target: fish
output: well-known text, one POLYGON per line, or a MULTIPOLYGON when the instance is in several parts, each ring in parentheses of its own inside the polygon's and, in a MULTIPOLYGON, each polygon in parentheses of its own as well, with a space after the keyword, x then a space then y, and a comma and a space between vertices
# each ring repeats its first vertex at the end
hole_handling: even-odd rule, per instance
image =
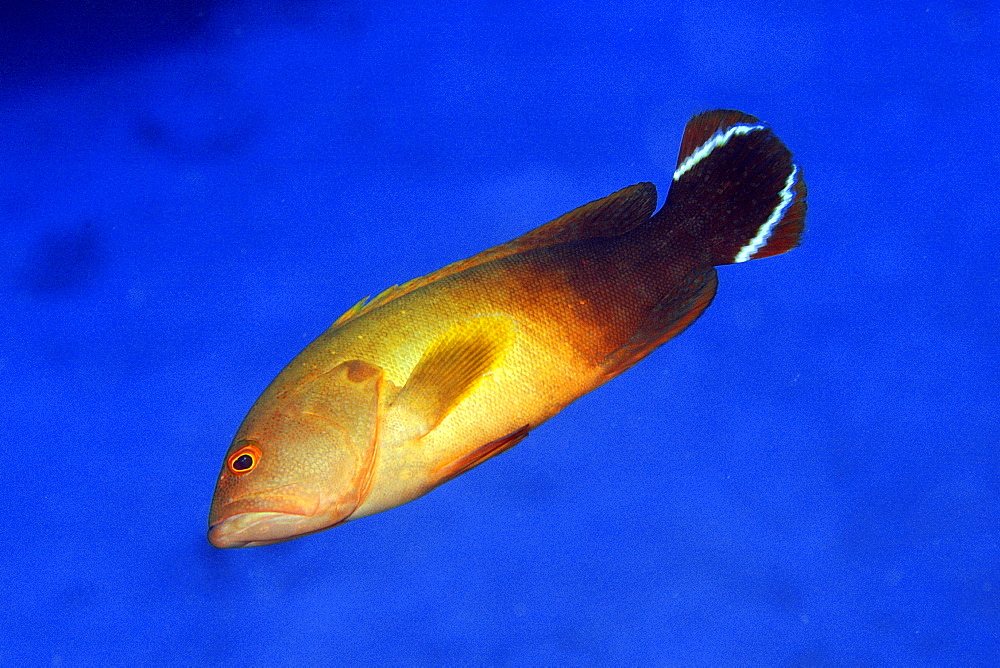
POLYGON ((623 373, 693 323, 714 300, 718 266, 773 256, 797 247, 804 229, 806 188, 801 169, 769 125, 744 112, 719 109, 696 115, 686 124, 672 181, 663 206, 656 213, 657 191, 653 183, 641 182, 578 208, 515 239, 357 302, 291 361, 260 395, 239 427, 224 458, 209 512, 209 542, 219 548, 263 546, 311 534, 412 501, 510 448, 574 400, 623 373))

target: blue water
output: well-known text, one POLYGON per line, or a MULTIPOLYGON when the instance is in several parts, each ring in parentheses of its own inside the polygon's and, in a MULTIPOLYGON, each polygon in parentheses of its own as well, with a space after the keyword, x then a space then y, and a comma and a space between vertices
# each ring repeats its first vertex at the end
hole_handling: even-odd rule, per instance
POLYGON ((0 448, 0 664, 374 665, 989 665, 1000 655, 1000 377, 998 328, 1000 8, 977 0, 878 3, 720 2, 463 3, 236 1, 221 3, 68 3, 8 5, 0 58, 0 358, 3 444, 0 448), (266 548, 218 551, 205 542, 208 505, 228 441, 254 399, 285 363, 357 299, 512 238, 578 205, 644 179, 667 189, 684 123, 693 113, 716 107, 740 108, 769 122, 803 166, 810 193, 805 243, 787 256, 721 268, 718 299, 693 327, 626 374, 575 403, 510 451, 413 503, 321 534, 266 548))

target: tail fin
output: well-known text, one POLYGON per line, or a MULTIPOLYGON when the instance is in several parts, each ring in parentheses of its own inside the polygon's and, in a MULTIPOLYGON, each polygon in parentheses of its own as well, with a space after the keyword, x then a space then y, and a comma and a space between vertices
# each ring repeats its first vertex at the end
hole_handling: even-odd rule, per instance
POLYGON ((806 186, 800 168, 793 163, 791 153, 770 129, 756 118, 738 111, 716 110, 697 115, 686 125, 677 166, 665 205, 656 217, 672 228, 679 226, 706 245, 712 265, 730 264, 784 253, 798 245, 804 227, 806 186))

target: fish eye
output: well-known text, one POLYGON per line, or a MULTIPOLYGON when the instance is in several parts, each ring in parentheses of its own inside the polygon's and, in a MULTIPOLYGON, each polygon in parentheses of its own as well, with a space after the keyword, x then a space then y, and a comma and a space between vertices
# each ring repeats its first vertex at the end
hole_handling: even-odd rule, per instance
POLYGON ((262 454, 259 448, 248 442, 244 446, 240 448, 228 458, 227 463, 230 472, 237 475, 242 475, 247 473, 254 469, 260 461, 262 454))

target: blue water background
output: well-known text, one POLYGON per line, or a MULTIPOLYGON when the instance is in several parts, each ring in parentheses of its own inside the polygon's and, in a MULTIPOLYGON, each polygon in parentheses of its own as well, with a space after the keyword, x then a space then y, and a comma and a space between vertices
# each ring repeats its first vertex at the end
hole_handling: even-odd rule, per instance
POLYGON ((7 4, 0 55, 0 410, 3 444, 0 448, 0 664, 377 665, 991 665, 1000 654, 1000 335, 1000 141, 1000 9, 992 2, 522 2, 203 2, 7 4), (803 166, 810 193, 805 243, 789 255, 721 269, 718 299, 693 327, 626 374, 573 404, 511 451, 411 504, 310 537, 266 548, 219 552, 205 542, 206 516, 216 476, 231 435, 259 392, 297 352, 359 298, 512 238, 574 207, 641 180, 668 187, 684 122, 694 113, 716 107, 739 108, 769 121, 803 166))

